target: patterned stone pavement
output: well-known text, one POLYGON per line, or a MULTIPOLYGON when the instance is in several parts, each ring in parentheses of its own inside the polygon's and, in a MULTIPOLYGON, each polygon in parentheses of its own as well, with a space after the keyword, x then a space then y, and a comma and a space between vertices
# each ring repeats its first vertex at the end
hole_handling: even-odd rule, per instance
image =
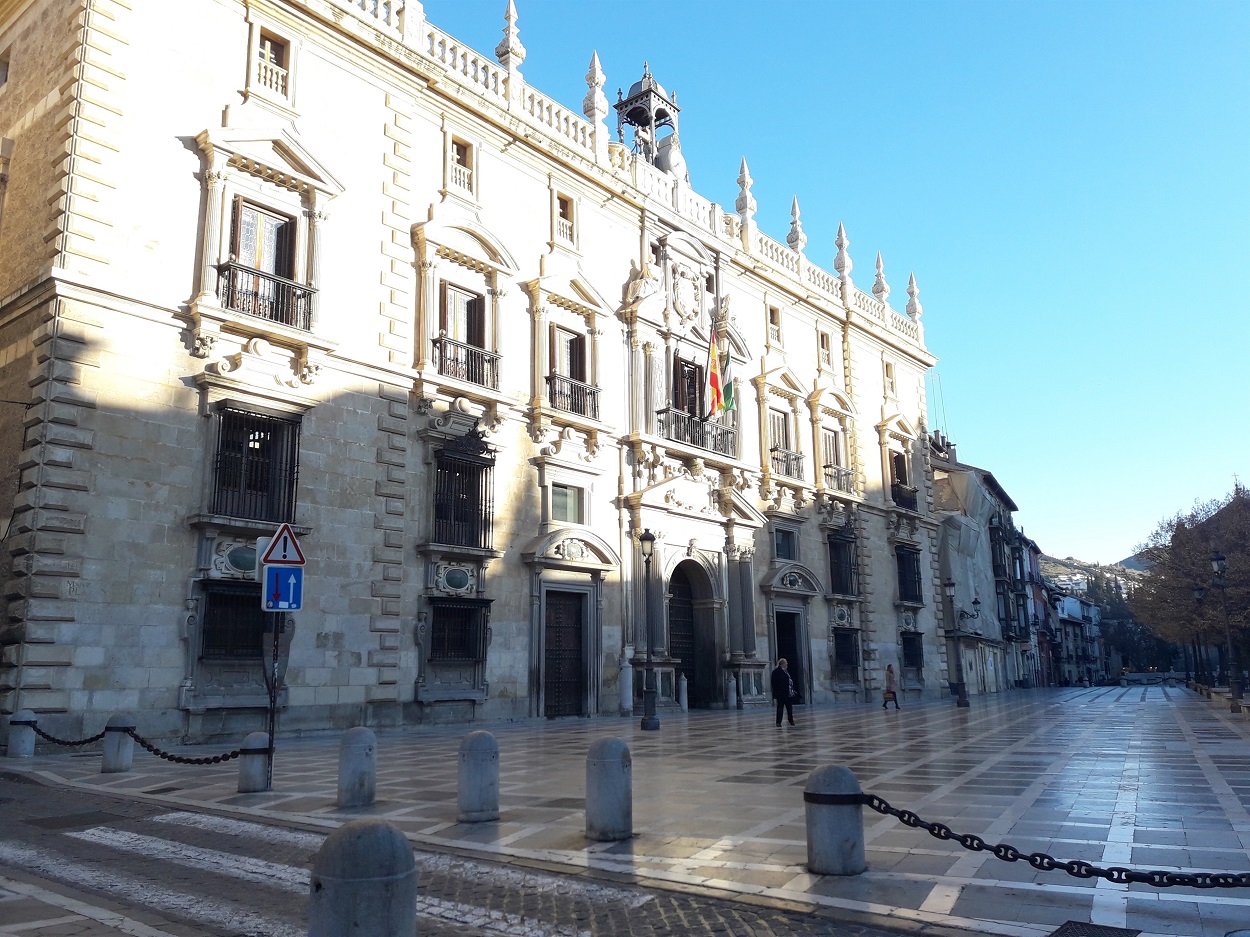
POLYGON ((335 807, 338 736, 279 740, 272 793, 238 795, 236 766, 180 767, 137 751, 133 772, 100 776, 98 755, 54 755, 3 764, 57 783, 184 808, 207 809, 269 823, 326 829, 359 815, 384 816, 423 848, 503 859, 774 907, 807 907, 833 917, 958 928, 976 933, 1043 937, 1069 919, 1175 937, 1217 937, 1250 924, 1248 891, 1115 885, 1100 879, 1079 879, 968 851, 865 809, 868 873, 848 879, 807 874, 802 788, 811 770, 826 763, 850 766, 866 791, 956 830, 1060 859, 1172 871, 1250 871, 1250 723, 1186 689, 1155 686, 1023 691, 976 697, 966 711, 945 700, 884 711, 878 706, 799 707, 797 728, 775 728, 771 711, 664 713, 659 733, 641 733, 634 717, 485 726, 499 739, 502 819, 494 824, 456 823, 456 780, 462 727, 395 730, 379 734, 378 803, 367 811, 341 811, 335 807), (634 838, 622 843, 590 843, 583 837, 585 756, 593 740, 613 735, 624 738, 633 752, 634 838))

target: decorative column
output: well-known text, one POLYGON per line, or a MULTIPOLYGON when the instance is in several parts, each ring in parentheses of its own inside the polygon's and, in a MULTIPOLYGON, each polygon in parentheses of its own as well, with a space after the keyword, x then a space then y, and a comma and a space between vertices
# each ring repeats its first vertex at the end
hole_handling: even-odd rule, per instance
POLYGON ((204 251, 203 256, 204 260, 201 273, 201 291, 195 303, 204 303, 221 304, 218 295, 218 273, 217 266, 220 260, 222 204, 225 174, 215 168, 216 159, 210 152, 208 159, 210 164, 204 175, 207 191, 205 228, 203 232, 204 251))
POLYGON ((731 658, 738 659, 743 656, 743 639, 742 610, 743 602, 741 590, 741 581, 738 570, 738 556, 740 549, 732 543, 727 543, 725 549, 727 569, 728 626, 731 658))
POLYGON ((755 625, 755 588, 753 578, 753 549, 749 547, 740 547, 738 553, 738 564, 739 592, 741 603, 742 650, 745 657, 753 658, 757 656, 755 625))
MULTIPOLYGON (((306 282, 309 287, 319 290, 321 263, 321 226, 329 217, 326 212, 318 210, 314 207, 308 213, 309 226, 308 263, 306 282)), ((310 310, 310 331, 315 332, 319 321, 319 309, 318 294, 314 293, 309 296, 310 310)))

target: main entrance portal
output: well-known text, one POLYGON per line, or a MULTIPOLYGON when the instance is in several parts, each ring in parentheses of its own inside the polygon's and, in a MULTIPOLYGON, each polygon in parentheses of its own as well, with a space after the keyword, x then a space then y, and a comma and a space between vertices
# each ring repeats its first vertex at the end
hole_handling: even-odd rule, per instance
POLYGON ((805 675, 803 671, 803 658, 800 653, 800 628, 801 622, 799 613, 779 610, 775 612, 775 628, 778 658, 785 658, 796 689, 804 703, 808 700, 805 685, 805 675))
POLYGON ((684 561, 677 566, 670 577, 668 618, 669 656, 679 661, 675 672, 686 677, 689 708, 710 708, 717 703, 716 680, 718 661, 711 585, 705 572, 696 562, 684 561))

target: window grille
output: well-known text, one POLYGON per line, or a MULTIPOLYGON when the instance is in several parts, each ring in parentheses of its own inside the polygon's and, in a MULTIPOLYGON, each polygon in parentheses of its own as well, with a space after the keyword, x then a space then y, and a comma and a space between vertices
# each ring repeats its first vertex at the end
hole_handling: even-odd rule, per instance
POLYGON ((231 408, 223 408, 219 415, 211 511, 215 514, 266 521, 287 522, 294 520, 300 423, 231 408))
POLYGON ((833 633, 833 666, 835 683, 842 685, 859 683, 859 633, 852 629, 835 629, 833 633))
POLYGON ((831 586, 833 594, 851 596, 858 595, 857 578, 857 544, 853 533, 838 532, 829 536, 828 541, 830 562, 831 586))
POLYGON ((493 462, 443 450, 437 454, 434 499, 434 543, 491 549, 493 537, 493 462))
POLYGON ((252 660, 261 658, 261 642, 266 623, 266 612, 261 608, 260 584, 246 583, 204 582, 203 586, 204 606, 201 656, 206 659, 237 660, 252 660))
POLYGON ((902 651, 902 681, 904 685, 918 685, 923 683, 924 654, 923 637, 920 632, 903 632, 900 636, 902 651))
POLYGON ((895 548, 898 578, 899 598, 901 602, 912 604, 923 604, 923 594, 920 569, 920 551, 910 547, 899 546, 895 548))
POLYGON ((461 599, 457 600, 431 598, 430 602, 432 611, 431 620, 429 660, 433 662, 468 663, 484 661, 486 656, 486 644, 487 624, 490 600, 461 599))

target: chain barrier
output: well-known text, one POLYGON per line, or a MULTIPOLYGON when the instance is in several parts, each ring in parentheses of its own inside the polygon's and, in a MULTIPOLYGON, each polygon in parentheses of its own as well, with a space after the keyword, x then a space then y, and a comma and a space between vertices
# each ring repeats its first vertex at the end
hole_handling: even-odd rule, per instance
POLYGON ((75 747, 92 744, 104 738, 106 732, 102 731, 96 735, 78 740, 71 740, 61 739, 50 734, 41 729, 33 720, 10 720, 9 726, 28 726, 34 731, 36 735, 51 743, 68 747, 75 747))
POLYGON ((1062 861, 1042 852, 1024 854, 1007 843, 989 844, 976 834, 957 834, 944 824, 927 822, 911 811, 896 809, 878 795, 862 794, 857 796, 858 801, 883 814, 893 816, 909 827, 923 829, 941 841, 954 841, 968 850, 992 852, 997 859, 1010 862, 1025 860, 1034 868, 1043 871, 1061 870, 1074 877, 1085 879, 1100 877, 1118 884, 1144 884, 1156 887, 1186 886, 1200 889, 1250 887, 1250 873, 1227 873, 1209 872, 1187 873, 1159 871, 1140 871, 1123 867, 1099 868, 1083 860, 1062 861))
MULTIPOLYGON (((163 751, 142 737, 132 728, 128 728, 124 731, 138 744, 147 751, 157 757, 177 764, 192 765, 204 765, 224 763, 238 757, 243 753, 243 749, 236 749, 223 754, 196 758, 180 756, 163 751)), ((249 754, 266 753, 264 750, 248 751, 249 754)))
MULTIPOLYGON (((31 728, 37 736, 54 744, 70 747, 76 747, 92 744, 101 740, 111 731, 121 731, 128 735, 145 750, 159 758, 178 764, 191 765, 204 765, 224 763, 238 757, 245 752, 240 748, 224 754, 197 758, 179 756, 163 751, 139 735, 133 727, 106 728, 96 735, 78 740, 61 739, 41 729, 34 720, 10 720, 9 726, 25 726, 31 728)), ((257 750, 248 750, 247 754, 268 754, 268 748, 257 750)))

